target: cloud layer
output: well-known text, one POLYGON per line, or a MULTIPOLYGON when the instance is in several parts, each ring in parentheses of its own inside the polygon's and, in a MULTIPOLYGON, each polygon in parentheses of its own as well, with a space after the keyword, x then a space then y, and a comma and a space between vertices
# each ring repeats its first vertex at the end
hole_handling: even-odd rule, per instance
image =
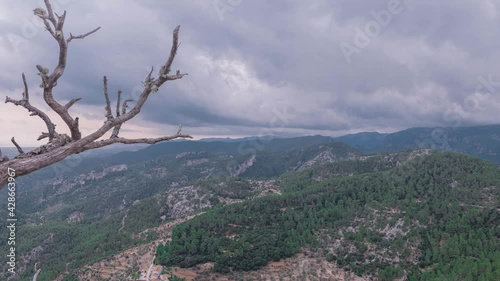
MULTIPOLYGON (((97 1, 53 0, 55 11, 67 10, 66 31, 77 35, 102 25, 98 33, 83 40, 74 40, 70 46, 67 70, 56 89, 55 96, 61 100, 84 97, 72 110, 72 114, 81 118, 82 129, 86 134, 104 121, 104 99, 102 93, 102 76, 107 75, 113 92, 122 89, 127 97, 135 97, 141 89, 141 82, 152 65, 157 69, 167 58, 173 29, 180 23, 182 41, 174 67, 190 74, 181 80, 168 83, 152 96, 137 119, 126 124, 122 134, 132 137, 167 135, 173 133, 178 124, 184 124, 184 131, 197 137, 271 134, 290 135, 316 134, 333 135, 369 130, 387 132, 415 126, 453 126, 499 122, 500 100, 500 2, 491 0, 445 0, 441 1, 383 0, 366 1, 338 0, 289 1, 283 2, 236 0, 192 1, 97 1)), ((35 65, 40 64, 53 69, 57 58, 56 45, 32 14, 33 4, 25 1, 0 4, 0 96, 19 97, 22 91, 21 73, 26 72, 33 104, 44 108, 35 65)), ((23 108, 0 103, 0 146, 7 145, 12 136, 25 145, 36 145, 35 139, 44 128, 42 121, 29 116, 23 108)), ((59 130, 63 132, 63 123, 53 115, 59 130)))

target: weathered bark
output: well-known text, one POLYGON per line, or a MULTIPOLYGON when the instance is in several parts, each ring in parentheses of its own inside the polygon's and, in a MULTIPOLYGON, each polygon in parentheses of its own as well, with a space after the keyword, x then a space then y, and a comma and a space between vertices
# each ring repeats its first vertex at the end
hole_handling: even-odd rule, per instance
POLYGON ((175 75, 169 74, 179 46, 178 37, 180 26, 176 27, 173 32, 173 40, 169 56, 160 70, 157 78, 152 77, 153 69, 149 72, 144 81, 144 89, 132 109, 127 112, 128 104, 134 100, 128 99, 121 104, 121 91, 119 91, 116 108, 116 116, 113 116, 107 86, 107 78, 104 76, 105 115, 106 119, 103 125, 91 134, 83 137, 79 129, 78 117, 73 118, 67 111, 82 98, 74 98, 64 105, 57 102, 53 95, 53 90, 58 80, 65 72, 68 44, 74 39, 82 39, 98 31, 99 27, 83 35, 73 36, 70 32, 70 37, 66 40, 64 36, 63 28, 66 15, 66 11, 60 16, 54 13, 50 4, 49 0, 44 0, 46 9, 38 8, 33 11, 35 15, 41 18, 47 30, 57 42, 59 47, 59 55, 58 64, 50 75, 48 68, 37 65, 42 82, 43 94, 44 99, 48 106, 58 114, 68 127, 71 135, 59 134, 55 131, 55 126, 45 113, 30 104, 27 84, 24 73, 22 77, 25 89, 22 100, 16 101, 7 97, 6 101, 27 108, 34 115, 39 116, 46 124, 48 132, 42 132, 38 140, 48 138, 48 143, 26 153, 22 149, 13 138, 11 140, 18 149, 19 155, 12 159, 0 156, 0 190, 7 184, 8 176, 7 172, 9 168, 15 170, 16 176, 25 175, 58 162, 73 154, 110 145, 116 143, 132 144, 137 143, 143 143, 152 144, 179 138, 193 138, 189 135, 181 134, 181 126, 175 135, 153 138, 146 138, 130 139, 119 137, 120 129, 125 122, 135 117, 140 111, 152 92, 157 92, 160 87, 167 81, 180 79, 186 75, 177 70, 175 75), (110 139, 101 139, 110 129, 113 129, 110 139))
POLYGON ((50 119, 44 112, 37 108, 31 105, 29 99, 29 92, 25 76, 23 72, 22 77, 24 87, 24 91, 22 94, 22 99, 18 101, 12 99, 7 96, 5 103, 12 103, 18 106, 22 106, 30 112, 30 116, 39 116, 45 123, 47 127, 48 131, 47 135, 44 137, 49 137, 50 142, 55 136, 55 126, 50 119))
POLYGON ((91 142, 84 138, 78 141, 72 141, 65 145, 42 152, 38 154, 30 152, 26 153, 20 157, 4 162, 0 162, 0 187, 4 187, 7 183, 8 176, 7 172, 8 168, 15 170, 16 177, 25 175, 60 161, 71 155, 79 153, 88 150, 102 147, 117 143, 131 144, 142 143, 153 144, 164 141, 180 138, 192 138, 190 135, 182 134, 179 130, 177 134, 170 136, 151 139, 145 138, 141 139, 113 138, 91 142))
POLYGON ((16 142, 14 136, 13 138, 12 136, 11 141, 14 145, 18 151, 19 155, 25 154, 24 153, 24 152, 20 145, 16 142))

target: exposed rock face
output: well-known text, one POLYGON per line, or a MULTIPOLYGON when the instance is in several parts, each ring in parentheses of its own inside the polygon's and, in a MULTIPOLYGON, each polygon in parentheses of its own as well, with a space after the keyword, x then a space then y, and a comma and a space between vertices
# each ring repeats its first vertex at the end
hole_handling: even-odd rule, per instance
POLYGON ((212 207, 209 194, 201 195, 200 197, 199 192, 202 187, 196 186, 184 186, 186 187, 177 188, 168 193, 167 200, 167 204, 169 212, 169 217, 176 219, 180 218, 185 217, 192 214, 197 210, 199 210, 212 207))
POLYGON ((39 245, 35 247, 28 252, 21 256, 20 260, 19 265, 18 273, 22 273, 26 271, 27 270, 27 266, 31 261, 35 261, 39 259, 40 254, 49 244, 53 242, 54 237, 54 233, 49 233, 46 239, 39 245))
POLYGON ((295 170, 297 171, 301 171, 311 167, 314 165, 332 163, 340 160, 353 159, 357 157, 357 155, 350 153, 349 153, 347 157, 341 157, 335 153, 336 152, 331 149, 320 152, 317 156, 310 160, 305 162, 305 163, 299 165, 295 170))
POLYGON ((207 158, 200 158, 202 159, 188 160, 187 159, 186 166, 193 166, 201 164, 208 162, 209 162, 209 159, 207 158))
POLYGON ((84 214, 81 212, 72 212, 68 217, 66 221, 69 223, 76 223, 80 222, 83 218, 84 214))
POLYGON ((56 194, 59 195, 68 192, 72 188, 77 185, 82 185, 89 181, 94 180, 98 180, 103 178, 107 175, 111 173, 119 172, 128 170, 128 166, 125 164, 121 164, 119 165, 109 166, 98 172, 94 171, 84 174, 75 177, 70 180, 59 179, 55 180, 54 184, 61 184, 61 186, 58 190, 56 194))
POLYGON ((255 164, 256 160, 256 156, 254 153, 248 160, 241 164, 237 166, 234 170, 230 171, 230 175, 234 177, 236 177, 242 174, 252 166, 255 164))

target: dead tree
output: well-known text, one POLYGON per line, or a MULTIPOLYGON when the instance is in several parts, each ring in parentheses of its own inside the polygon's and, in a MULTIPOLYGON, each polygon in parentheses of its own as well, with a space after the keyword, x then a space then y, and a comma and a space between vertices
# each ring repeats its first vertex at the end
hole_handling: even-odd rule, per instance
POLYGON ((45 8, 37 8, 32 12, 43 21, 46 29, 57 42, 59 49, 59 58, 56 66, 51 74, 47 67, 37 65, 41 81, 40 87, 43 88, 43 98, 47 105, 59 115, 69 129, 70 135, 56 132, 56 127, 47 114, 30 103, 28 86, 23 72, 22 77, 24 88, 21 99, 17 100, 7 97, 5 103, 11 103, 17 106, 21 106, 28 110, 31 116, 38 116, 43 120, 47 128, 47 132, 42 132, 38 140, 47 139, 47 143, 29 152, 25 152, 13 137, 11 141, 18 150, 19 154, 14 159, 9 159, 0 153, 0 190, 8 183, 8 169, 14 170, 17 177, 21 176, 58 162, 73 154, 118 143, 131 144, 143 143, 152 144, 179 138, 192 138, 191 135, 181 134, 181 128, 173 135, 154 138, 148 138, 130 139, 119 136, 120 129, 125 122, 135 117, 141 110, 151 93, 155 93, 165 82, 180 79, 186 75, 177 70, 175 74, 171 73, 171 66, 176 55, 179 44, 178 37, 180 26, 176 27, 173 32, 173 41, 168 58, 159 71, 158 77, 153 77, 153 68, 143 82, 144 88, 133 106, 127 111, 128 105, 134 101, 128 98, 121 103, 121 90, 117 93, 116 113, 113 114, 109 97, 106 76, 103 80, 106 119, 101 127, 86 136, 82 136, 79 126, 79 118, 71 116, 69 109, 82 98, 74 98, 65 104, 61 104, 54 98, 53 91, 66 68, 68 46, 74 39, 83 39, 99 30, 100 26, 87 33, 76 36, 70 33, 67 39, 63 31, 66 15, 66 11, 59 15, 53 11, 49 0, 44 0, 45 8), (112 132, 109 138, 102 138, 108 131, 112 132))

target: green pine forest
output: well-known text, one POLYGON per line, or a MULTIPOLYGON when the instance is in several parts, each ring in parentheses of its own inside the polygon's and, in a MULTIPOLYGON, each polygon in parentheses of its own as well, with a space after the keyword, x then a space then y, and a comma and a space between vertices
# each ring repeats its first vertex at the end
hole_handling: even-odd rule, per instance
POLYGON ((500 255, 499 240, 500 234, 499 199, 500 172, 498 166, 483 160, 455 153, 434 153, 426 156, 421 156, 389 170, 335 177, 317 181, 317 175, 325 172, 325 167, 318 167, 282 177, 281 185, 283 193, 214 209, 174 228, 171 242, 157 247, 157 263, 168 266, 190 267, 204 262, 214 262, 216 271, 222 273, 241 270, 245 271, 258 269, 270 262, 293 256, 304 248, 309 248, 324 255, 326 259, 359 275, 376 276, 381 280, 389 280, 406 275, 409 280, 500 280, 500 255), (340 245, 335 245, 334 240, 341 241, 340 245))
MULTIPOLYGON (((409 280, 500 280, 499 218, 500 172, 498 164, 463 154, 425 150, 411 150, 368 155, 341 143, 330 142, 307 146, 308 140, 294 142, 292 147, 279 143, 268 148, 281 147, 282 150, 261 150, 252 155, 214 151, 175 151, 168 153, 157 147, 150 147, 156 157, 145 160, 134 154, 112 156, 96 168, 97 160, 89 158, 69 174, 56 178, 47 170, 19 180, 19 195, 18 255, 22 260, 19 280, 32 280, 36 261, 42 270, 37 280, 53 280, 64 273, 64 280, 77 280, 88 265, 103 261, 130 248, 155 241, 165 234, 151 232, 147 235, 138 235, 144 231, 187 216, 206 212, 173 228, 171 243, 158 246, 155 263, 171 268, 175 266, 190 267, 208 262, 214 262, 214 271, 231 275, 262 268, 270 262, 306 253, 370 280, 393 280, 404 276, 409 280), (253 157, 256 162, 236 176, 233 171, 253 157), (109 167, 124 163, 127 169, 111 172, 109 167)), ((139 276, 139 267, 135 265, 120 273, 124 276, 139 276)), ((0 235, 6 236, 6 226, 0 228, 0 235)), ((0 263, 5 265, 6 257, 0 256, 0 263)), ((0 272, 1 281, 7 277, 0 272)))

